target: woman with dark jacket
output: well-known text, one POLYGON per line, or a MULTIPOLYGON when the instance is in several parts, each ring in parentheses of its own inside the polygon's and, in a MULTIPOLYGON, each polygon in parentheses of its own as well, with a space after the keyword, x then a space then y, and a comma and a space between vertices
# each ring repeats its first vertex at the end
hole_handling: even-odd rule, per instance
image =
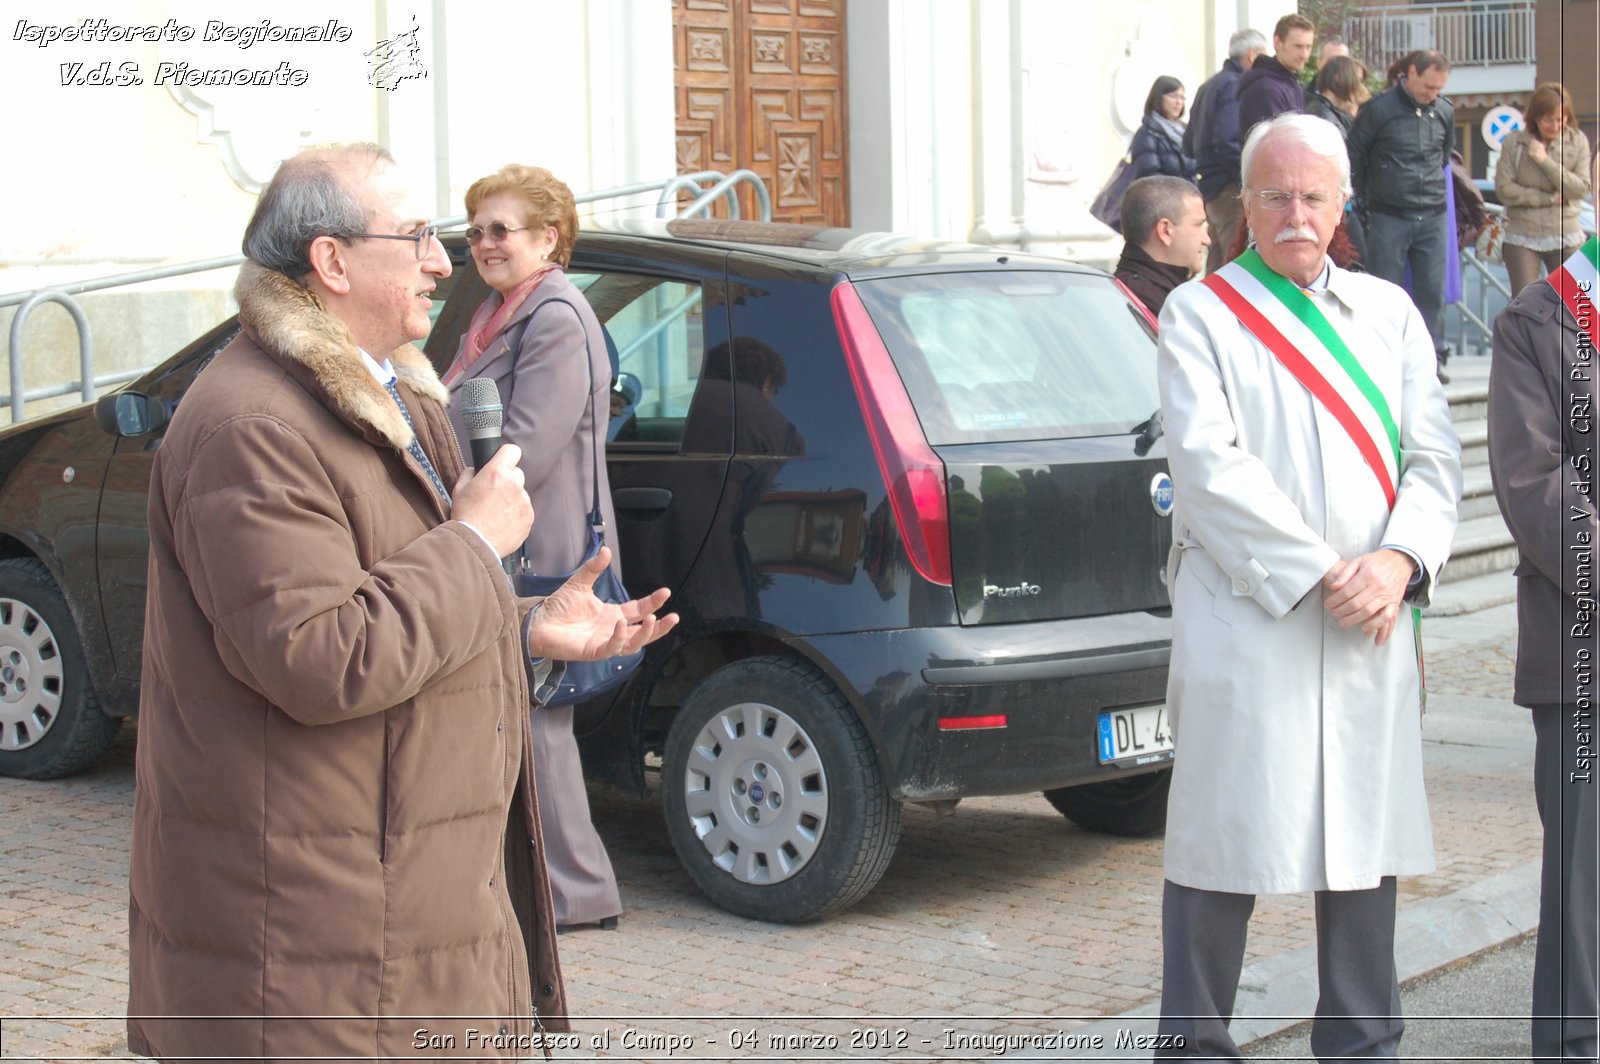
POLYGON ((1185 127, 1181 120, 1186 104, 1185 89, 1180 80, 1170 76, 1161 76, 1155 80, 1145 101, 1143 118, 1139 129, 1135 132, 1130 148, 1135 179, 1159 174, 1196 181, 1197 164, 1194 159, 1184 154, 1181 147, 1185 127))
MULTIPOLYGON (((1355 116, 1361 105, 1372 97, 1365 83, 1367 75, 1366 68, 1349 56, 1336 56, 1321 66, 1307 96, 1303 112, 1321 118, 1335 126, 1347 143, 1355 116)), ((1365 230, 1356 204, 1352 196, 1347 202, 1344 220, 1348 238, 1358 260, 1364 260, 1366 256, 1365 230)))
MULTIPOLYGON (((466 235, 479 274, 493 291, 474 316, 443 381, 453 397, 467 378, 487 378, 496 383, 504 409, 503 439, 522 448, 520 467, 537 517, 523 548, 525 565, 541 575, 567 574, 583 561, 588 551, 591 506, 598 502, 606 529, 616 529, 603 450, 609 414, 610 366, 602 327, 584 295, 565 275, 578 232, 576 205, 569 187, 544 168, 512 164, 472 184, 464 198, 471 223, 466 235), (596 492, 596 451, 600 454, 596 492)), ((573 725, 573 706, 542 706, 532 711, 530 734, 539 783, 537 796, 557 930, 588 924, 614 929, 622 906, 613 867, 592 822, 573 725)), ((465 452, 470 445, 457 401, 449 415, 465 452)), ((614 534, 608 536, 613 568, 621 566, 614 534)))

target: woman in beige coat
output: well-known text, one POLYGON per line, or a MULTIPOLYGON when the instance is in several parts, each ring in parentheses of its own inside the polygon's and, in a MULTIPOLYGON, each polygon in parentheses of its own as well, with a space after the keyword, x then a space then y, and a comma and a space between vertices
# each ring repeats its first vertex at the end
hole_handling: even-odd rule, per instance
MULTIPOLYGON (((453 395, 470 377, 494 380, 505 409, 503 439, 522 448, 521 466, 536 518, 524 548, 525 564, 542 575, 566 574, 581 564, 588 547, 589 512, 597 501, 607 531, 615 529, 604 455, 611 371, 602 327, 584 296, 565 276, 578 229, 575 201, 567 185, 542 168, 512 164, 474 183, 467 192, 468 240, 479 273, 494 292, 475 315, 443 380, 453 395), (598 447, 598 491, 594 463, 598 447)), ((612 865, 590 817, 571 706, 546 706, 533 710, 531 733, 539 781, 538 800, 557 925, 560 930, 587 923, 615 929, 622 906, 612 865)), ((457 403, 451 406, 451 419, 464 450, 469 446, 457 403)), ((620 572, 614 533, 606 537, 620 572)))
POLYGON ((1514 295, 1545 272, 1559 267, 1585 240, 1578 223, 1579 204, 1590 191, 1590 144, 1576 123, 1571 94, 1559 83, 1552 82, 1539 86, 1529 99, 1524 128, 1509 135, 1502 144, 1495 174, 1496 193, 1506 210, 1507 229, 1502 250, 1514 295))

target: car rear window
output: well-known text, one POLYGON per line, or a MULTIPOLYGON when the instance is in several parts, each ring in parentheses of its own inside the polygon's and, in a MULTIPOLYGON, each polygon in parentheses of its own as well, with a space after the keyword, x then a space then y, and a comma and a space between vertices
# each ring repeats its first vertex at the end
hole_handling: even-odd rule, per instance
POLYGON ((1111 279, 1094 275, 1032 271, 989 271, 868 279, 855 284, 900 373, 931 445, 1123 434, 1146 421, 1158 408, 1154 340, 1141 316, 1111 279))

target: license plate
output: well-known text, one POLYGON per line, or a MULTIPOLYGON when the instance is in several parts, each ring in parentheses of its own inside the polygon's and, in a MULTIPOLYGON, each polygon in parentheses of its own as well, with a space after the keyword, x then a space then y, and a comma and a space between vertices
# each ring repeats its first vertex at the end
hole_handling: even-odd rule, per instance
POLYGON ((1172 759, 1173 751, 1164 702, 1146 705, 1123 707, 1102 711, 1099 716, 1098 731, 1099 761, 1103 764, 1115 762, 1140 765, 1172 759))

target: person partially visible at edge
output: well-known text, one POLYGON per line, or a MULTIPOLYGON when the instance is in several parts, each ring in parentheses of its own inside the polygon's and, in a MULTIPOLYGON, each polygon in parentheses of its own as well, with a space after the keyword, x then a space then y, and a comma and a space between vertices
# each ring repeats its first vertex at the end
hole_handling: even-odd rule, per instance
POLYGON ((1176 286, 1196 275, 1202 269, 1209 241, 1203 202, 1195 185, 1180 178, 1155 176, 1138 179, 1129 186, 1122 203, 1122 224, 1125 242, 1113 274, 1147 307, 1152 316, 1159 315, 1167 296, 1176 286))
POLYGON ((1135 177, 1139 178, 1155 175, 1165 175, 1195 181, 1196 161, 1184 152, 1182 146, 1185 130, 1182 118, 1186 104, 1186 92, 1180 79, 1165 75, 1156 78, 1147 94, 1141 125, 1132 138, 1130 150, 1135 177))
POLYGON ((1442 329, 1447 260, 1457 252, 1447 225, 1447 168, 1454 136, 1454 108, 1442 95, 1451 70, 1447 58, 1438 51, 1419 51, 1405 58, 1405 72, 1396 83, 1361 108, 1352 124, 1348 144, 1354 190, 1365 215, 1368 272, 1408 289, 1431 336, 1440 375, 1448 356, 1442 329))
POLYGON ((1317 118, 1293 113, 1255 128, 1243 151, 1244 203, 1254 246, 1210 277, 1180 286, 1169 296, 1159 322, 1158 375, 1176 503, 1169 572, 1174 629, 1167 701, 1176 749, 1165 845, 1161 1033, 1172 1039, 1157 1057, 1242 1058, 1229 1030, 1255 895, 1313 892, 1320 994, 1310 1040, 1317 1059, 1394 1058, 1403 1028, 1394 957, 1396 876, 1426 873, 1435 866, 1422 770, 1420 636, 1410 608, 1427 605, 1455 533, 1461 484, 1460 451, 1423 323, 1402 289, 1333 265, 1326 252, 1350 190, 1347 158, 1336 130, 1317 118))
POLYGON ((1241 135, 1239 130, 1237 89, 1238 79, 1267 49, 1267 40, 1259 30, 1241 29, 1229 38, 1229 54, 1220 71, 1201 85, 1195 95, 1183 143, 1183 152, 1196 159, 1199 189, 1204 200, 1210 243, 1205 269, 1213 271, 1226 261, 1225 254, 1239 231, 1242 214, 1239 196, 1241 135))
MULTIPOLYGON (((468 378, 493 381, 505 410, 503 439, 521 448, 520 466, 537 520, 520 549, 521 563, 540 575, 571 572, 588 552, 591 509, 597 502, 615 570, 621 570, 604 449, 610 410, 611 371, 603 329, 585 296, 565 275, 579 229, 576 204, 569 187, 544 168, 510 164, 472 184, 465 197, 471 225, 466 235, 478 272, 493 292, 476 312, 443 379, 453 399, 468 378)), ((556 922, 559 930, 593 924, 615 929, 622 907, 613 866, 591 818, 570 705, 534 707, 529 731, 541 781, 537 792, 556 922)), ((459 441, 468 448, 466 429, 454 404, 450 416, 459 441)))
POLYGON ((1542 281, 1525 286, 1495 320, 1488 397, 1488 453, 1496 498, 1519 551, 1517 588, 1518 639, 1513 701, 1530 709, 1535 735, 1535 799, 1543 830, 1539 925, 1532 986, 1532 1051, 1534 1060, 1596 1060, 1600 965, 1597 961, 1597 837, 1600 833, 1593 751, 1596 641, 1592 589, 1593 557, 1600 538, 1595 480, 1599 459, 1592 419, 1575 413, 1595 409, 1595 292, 1600 280, 1600 240, 1592 236, 1542 281))
POLYGON ((1558 269, 1585 240, 1578 220, 1580 203, 1591 190, 1591 147, 1586 135, 1577 126, 1570 91, 1554 81, 1537 87, 1529 100, 1523 127, 1504 138, 1495 172, 1495 190, 1507 217, 1502 252, 1514 295, 1539 278, 1542 272, 1558 269))
POLYGON ((542 601, 514 598, 500 560, 523 542, 532 517, 513 445, 469 475, 442 409, 447 397, 426 356, 409 344, 429 332, 430 294, 452 268, 424 212, 384 148, 358 145, 310 150, 283 163, 262 194, 245 233, 238 286, 240 333, 193 381, 154 459, 149 504, 150 555, 130 869, 128 1042, 132 1053, 160 1058, 528 1058, 548 1031, 568 1028, 526 738, 528 690, 558 660, 589 660, 631 651, 672 629, 675 616, 653 617, 667 590, 615 607, 593 597, 594 566, 542 601))
MULTIPOLYGON (((1320 67, 1312 84, 1307 90, 1307 101, 1303 111, 1332 123, 1346 141, 1358 109, 1372 97, 1365 83, 1367 76, 1366 68, 1346 55, 1335 55, 1320 67)), ((1353 198, 1346 205, 1343 222, 1357 258, 1364 260, 1366 256, 1365 233, 1360 213, 1353 198)))
POLYGON ((1273 31, 1273 55, 1259 57, 1253 66, 1240 77, 1238 85, 1239 114, 1238 119, 1241 138, 1247 137, 1255 125, 1280 113, 1300 111, 1305 101, 1305 91, 1300 82, 1300 75, 1310 58, 1314 40, 1314 25, 1307 17, 1291 13, 1279 19, 1273 31))

